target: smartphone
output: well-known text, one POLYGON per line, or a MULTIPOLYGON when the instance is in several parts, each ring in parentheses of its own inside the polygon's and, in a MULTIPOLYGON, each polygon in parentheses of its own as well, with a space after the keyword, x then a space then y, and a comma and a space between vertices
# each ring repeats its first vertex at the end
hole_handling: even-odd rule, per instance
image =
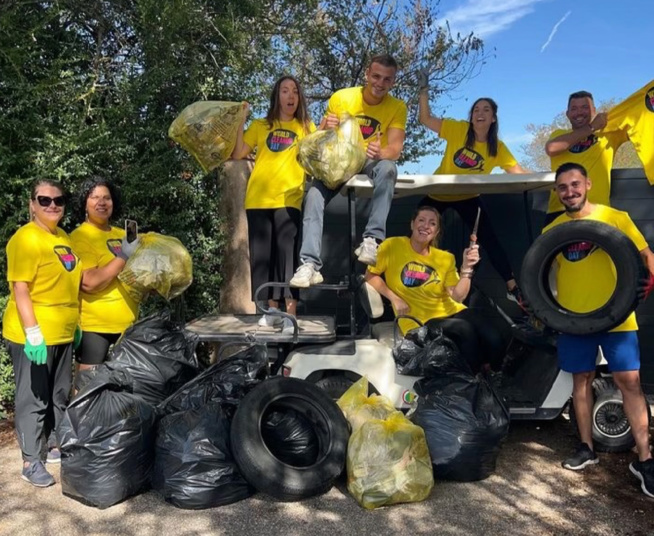
POLYGON ((138 233, 138 225, 136 221, 128 219, 126 219, 125 222, 126 241, 129 243, 133 242, 136 240, 138 233))

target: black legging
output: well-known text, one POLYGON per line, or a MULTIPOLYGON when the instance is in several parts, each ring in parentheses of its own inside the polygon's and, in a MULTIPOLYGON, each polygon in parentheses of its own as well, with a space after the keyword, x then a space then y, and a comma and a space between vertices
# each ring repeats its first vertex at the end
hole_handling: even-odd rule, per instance
POLYGON ((79 347, 75 352, 75 358, 78 363, 86 365, 101 365, 106 359, 109 346, 115 343, 120 336, 120 333, 102 333, 83 331, 81 341, 79 347))
POLYGON ((418 206, 422 206, 426 205, 435 207, 442 214, 449 208, 456 211, 471 231, 474 225, 477 214, 478 207, 481 207, 481 214, 477 237, 480 244, 488 256, 491 263, 495 269, 506 282, 515 278, 513 273, 505 251, 498 240, 490 220, 487 215, 486 209, 484 204, 480 197, 476 197, 458 201, 443 201, 434 199, 426 195, 420 202, 418 206))
POLYGON ((493 327, 489 321, 476 312, 468 308, 446 318, 431 319, 426 323, 430 326, 435 326, 441 328, 444 334, 451 339, 457 345, 462 356, 469 364, 474 373, 478 372, 483 364, 489 363, 492 370, 497 371, 501 370, 505 352, 504 342, 499 332, 493 327))
MULTIPOLYGON (((259 286, 268 282, 287 282, 291 279, 298 264, 297 244, 301 220, 301 214, 300 210, 288 207, 274 209, 246 209, 248 229, 251 275, 252 297, 254 301, 256 291, 259 286)), ((276 288, 260 293, 259 300, 288 298, 299 299, 299 289, 282 289, 276 288)))

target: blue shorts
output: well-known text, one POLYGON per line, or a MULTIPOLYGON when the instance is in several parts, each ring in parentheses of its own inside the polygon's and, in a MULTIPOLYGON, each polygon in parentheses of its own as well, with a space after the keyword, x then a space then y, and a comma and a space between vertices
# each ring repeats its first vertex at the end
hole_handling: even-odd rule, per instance
POLYGON ((557 345, 559 367, 566 372, 575 373, 590 372, 596 370, 596 359, 600 345, 611 372, 636 371, 640 369, 640 358, 637 331, 626 331, 624 332, 606 332, 588 335, 581 335, 559 334, 557 345))

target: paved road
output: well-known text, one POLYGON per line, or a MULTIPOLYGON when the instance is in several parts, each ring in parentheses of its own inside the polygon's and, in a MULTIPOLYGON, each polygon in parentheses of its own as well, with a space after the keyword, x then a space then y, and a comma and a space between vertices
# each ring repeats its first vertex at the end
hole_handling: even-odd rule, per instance
MULTIPOLYGON (((365 511, 348 495, 342 483, 324 496, 297 503, 280 503, 262 495, 228 506, 202 511, 184 511, 167 504, 154 492, 146 493, 105 510, 90 508, 63 496, 59 484, 47 489, 36 489, 19 479, 20 452, 14 443, 0 447, 0 534, 37 536, 164 535, 309 535, 313 536, 423 534, 461 535, 492 534, 548 534, 639 535, 654 534, 654 501, 643 495, 626 467, 635 455, 602 455, 600 464, 579 475, 559 468, 560 458, 571 450, 575 443, 567 421, 560 420, 544 423, 516 423, 501 454, 496 474, 484 481, 472 483, 438 482, 428 501, 365 511)), ((59 481, 58 468, 53 473, 59 481)))

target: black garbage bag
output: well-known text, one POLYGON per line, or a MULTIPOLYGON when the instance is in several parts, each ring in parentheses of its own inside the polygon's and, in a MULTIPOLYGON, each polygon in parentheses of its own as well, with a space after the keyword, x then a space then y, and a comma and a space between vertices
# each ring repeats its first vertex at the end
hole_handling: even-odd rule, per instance
POLYGON ((61 467, 62 493, 83 503, 101 508, 106 508, 142 491, 148 489, 154 459, 155 429, 156 415, 154 407, 130 392, 133 379, 124 371, 105 371, 94 376, 69 405, 57 431, 62 456, 61 467))
POLYGON ((451 373, 415 382, 414 388, 418 395, 417 410, 410 416, 413 422, 424 429, 434 469, 435 478, 462 481, 471 481, 485 479, 494 472, 501 445, 508 433, 510 418, 509 413, 488 382, 481 375, 475 376, 451 373))
POLYGON ((170 414, 160 420, 156 441, 155 460, 152 483, 153 488, 163 496, 166 501, 180 508, 191 509, 204 509, 232 503, 246 498, 254 494, 255 490, 242 477, 231 454, 230 443, 230 421, 218 402, 193 410, 170 414))
POLYGON ((457 372, 471 374, 471 370, 467 362, 461 356, 457 345, 443 333, 441 328, 426 325, 408 332, 398 346, 393 350, 393 354, 399 374, 414 376, 431 377, 452 372, 457 372))
POLYGON ((100 368, 127 371, 133 378, 133 393, 155 406, 198 374, 200 368, 195 354, 195 350, 198 340, 196 335, 180 328, 170 321, 168 313, 151 316, 138 322, 126 330, 124 334, 115 346, 107 361, 100 368))
POLYGON ((314 464, 318 458, 319 450, 319 440, 310 422, 294 409, 280 408, 268 412, 264 417, 261 431, 263 440, 270 451, 277 459, 289 465, 297 467, 306 467, 314 464))
POLYGON ((269 372, 267 349, 265 345, 254 345, 214 364, 192 380, 187 383, 161 403, 158 408, 160 414, 164 415, 192 409, 198 409, 211 402, 220 402, 229 416, 233 416, 237 404, 248 392, 268 376, 269 372))

